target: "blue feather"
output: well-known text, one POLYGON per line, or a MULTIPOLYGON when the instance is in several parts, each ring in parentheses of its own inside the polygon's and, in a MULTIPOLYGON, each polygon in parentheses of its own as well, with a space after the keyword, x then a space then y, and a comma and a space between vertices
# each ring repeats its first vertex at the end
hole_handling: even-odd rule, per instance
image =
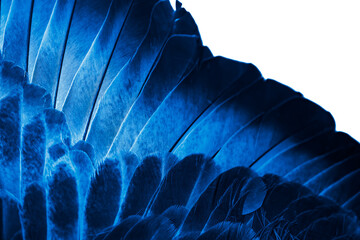
POLYGON ((90 187, 86 197, 85 217, 84 238, 86 239, 90 239, 94 237, 104 229, 109 226, 112 225, 115 219, 120 202, 121 186, 121 173, 119 163, 117 160, 106 159, 98 168, 91 180, 90 187))
POLYGON ((164 100, 146 124, 131 149, 140 156, 157 151, 164 152, 171 151, 174 145, 183 134, 201 114, 207 108, 220 96, 223 91, 237 81, 244 87, 256 80, 261 75, 256 71, 253 72, 255 76, 249 76, 245 73, 250 72, 254 69, 253 65, 235 62, 222 58, 218 57, 207 61, 196 67, 192 73, 184 79, 181 82, 164 100), (146 139, 153 139, 157 142, 150 142, 146 139), (217 80, 222 78, 222 82, 217 80))
POLYGON ((5 239, 10 239, 18 232, 22 230, 21 228, 21 224, 19 206, 20 204, 14 196, 6 192, 1 196, 2 204, 1 203, 2 210, 2 238, 5 239))
POLYGON ((202 43, 198 28, 190 13, 185 10, 177 0, 175 11, 167 0, 48 0, 13 1, 1 0, 0 48, 0 239, 338 239, 360 239, 359 220, 360 213, 359 158, 359 143, 346 134, 335 131, 335 121, 329 113, 290 88, 270 79, 265 79, 254 65, 214 56, 202 43))
POLYGON ((137 215, 133 215, 135 216, 131 216, 125 219, 119 224, 113 228, 108 232, 105 232, 103 235, 102 233, 103 236, 100 235, 95 239, 100 240, 100 239, 107 240, 111 240, 120 239, 124 236, 125 236, 128 231, 136 224, 140 221, 141 217, 137 215))
POLYGON ((77 239, 79 235, 78 216, 79 217, 78 213, 79 209, 78 194, 75 171, 71 165, 67 156, 64 156, 62 159, 57 161, 54 165, 50 176, 48 176, 47 206, 48 222, 48 238, 53 239, 77 239))
MULTIPOLYGON (((132 58, 126 64, 116 76, 107 90, 96 112, 94 120, 87 138, 88 142, 92 144, 99 149, 97 159, 99 160, 107 154, 111 147, 116 148, 120 146, 115 138, 123 120, 126 116, 133 103, 137 98, 143 86, 147 79, 148 75, 151 71, 156 60, 171 30, 173 23, 173 11, 167 2, 161 2, 155 6, 152 15, 152 19, 146 36, 132 58), (96 140, 100 137, 104 140, 100 143, 96 140)), ((120 152, 112 148, 108 157, 119 157, 119 154, 111 154, 111 152, 118 153, 120 152)))
MULTIPOLYGON (((12 0, 6 22, 5 29, 3 33, 4 38, 3 42, 2 51, 4 60, 11 61, 15 63, 18 66, 27 71, 28 69, 28 60, 29 46, 30 30, 29 32, 32 17, 33 1, 12 0)), ((4 2, 8 2, 7 0, 4 2)))
POLYGON ((192 155, 183 159, 171 168, 160 184, 148 206, 145 215, 152 214, 160 214, 172 205, 187 206, 193 194, 197 194, 196 190, 200 187, 203 189, 203 186, 199 186, 204 178, 209 181, 212 179, 211 174, 214 174, 213 165, 209 165, 207 159, 200 155, 192 155))
POLYGON ((24 191, 23 205, 21 211, 21 222, 23 230, 23 235, 25 239, 36 239, 43 240, 47 239, 47 226, 46 199, 46 195, 44 187, 43 187, 37 183, 29 184, 24 191))
POLYGON ((19 90, 13 90, 9 95, 1 99, 0 106, 0 137, 1 141, 0 156, 0 160, 1 188, 13 194, 18 200, 20 197, 20 177, 19 173, 20 169, 20 146, 21 138, 20 140, 21 132, 21 117, 20 113, 21 103, 20 105, 21 91, 19 90))
POLYGON ((148 203, 158 186, 162 178, 161 170, 162 166, 162 161, 158 158, 154 156, 145 158, 136 169, 130 181, 129 186, 127 189, 125 198, 123 202, 119 213, 121 219, 124 219, 131 215, 143 215, 148 203))
MULTIPOLYGON (((250 170, 242 167, 238 167, 227 171, 223 173, 216 177, 201 195, 195 204, 191 209, 188 214, 182 226, 181 231, 184 233, 192 231, 202 231, 210 216, 213 211, 217 206, 220 200, 224 195, 228 189, 234 182, 238 182, 238 184, 243 185, 248 181, 248 179, 256 176, 256 174, 250 170)), ((229 190, 230 192, 228 194, 232 193, 230 188, 229 190)))
POLYGON ((46 143, 45 125, 43 119, 40 117, 36 117, 33 122, 25 126, 22 131, 21 166, 21 193, 22 197, 27 186, 33 182, 37 182, 42 183, 43 179, 43 174, 45 165, 46 143))
POLYGON ((83 0, 81 1, 76 1, 75 6, 71 9, 69 9, 67 13, 71 12, 71 19, 70 25, 62 26, 67 28, 66 34, 62 36, 67 38, 64 48, 60 49, 63 53, 60 65, 60 71, 58 77, 58 87, 56 88, 54 106, 58 109, 62 109, 72 82, 75 75, 102 26, 108 12, 108 10, 112 0, 83 0))

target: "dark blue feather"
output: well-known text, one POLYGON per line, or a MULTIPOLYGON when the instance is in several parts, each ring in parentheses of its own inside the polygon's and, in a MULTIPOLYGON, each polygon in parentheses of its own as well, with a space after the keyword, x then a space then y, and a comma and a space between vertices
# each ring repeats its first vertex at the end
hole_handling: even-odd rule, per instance
MULTIPOLYGON (((284 150, 273 157, 265 157, 267 160, 264 166, 260 172, 268 172, 274 173, 280 175, 285 175, 292 170, 312 158, 326 154, 330 153, 336 149, 344 147, 350 148, 351 147, 356 147, 358 144, 352 139, 347 135, 340 132, 335 132, 326 130, 322 133, 318 134, 314 134, 314 136, 309 139, 300 142, 295 144, 287 149, 284 150), (283 166, 279 167, 279 163, 283 163, 283 166)), ((335 162, 331 162, 331 158, 327 156, 323 160, 323 165, 329 165, 335 162)), ((348 149, 349 154, 352 149, 348 149)))
POLYGON ((284 209, 293 201, 301 197, 311 196, 311 191, 305 188, 298 184, 287 182, 282 182, 272 187, 274 188, 268 190, 268 193, 264 201, 262 208, 264 211, 266 216, 270 221, 276 218, 282 211, 284 209))
POLYGON ((79 211, 78 192, 75 171, 71 165, 67 156, 65 156, 55 164, 52 171, 48 177, 47 203, 48 225, 48 238, 53 239, 76 239, 79 235, 79 230, 78 221, 79 216, 78 211, 79 211))
POLYGON ((360 193, 357 193, 343 204, 342 206, 347 209, 352 210, 358 217, 360 213, 360 193))
MULTIPOLYGON (((146 124, 148 120, 154 113, 158 107, 166 97, 193 68, 198 60, 199 38, 196 36, 173 35, 168 40, 159 58, 156 66, 152 71, 150 76, 146 80, 143 87, 120 126, 116 138, 112 144, 115 148, 117 153, 124 151, 129 151, 132 145, 136 141, 136 137, 140 134, 142 129, 146 124), (169 68, 169 65, 173 65, 174 67, 169 68), (175 58, 172 56, 178 56, 175 58)), ((141 158, 146 156, 138 156, 141 158)))
POLYGON ((37 183, 32 184, 28 185, 24 192, 23 202, 21 210, 21 222, 23 230, 23 235, 25 239, 30 239, 47 240, 47 228, 46 195, 45 190, 42 186, 37 183))
POLYGON ((217 225, 216 225, 200 235, 197 239, 198 240, 210 240, 215 239, 219 240, 234 239, 238 239, 249 240, 256 239, 255 236, 254 232, 246 226, 242 224, 236 223, 227 222, 223 222, 217 225))
POLYGON ((334 200, 341 205, 343 204, 352 197, 360 191, 360 184, 358 183, 358 179, 360 179, 360 170, 358 167, 358 163, 356 169, 348 173, 345 173, 340 179, 332 183, 320 193, 321 196, 325 196, 329 198, 334 200), (338 193, 341 192, 341 194, 338 193))
POLYGON ((348 147, 344 147, 336 148, 324 154, 314 157, 310 157, 309 160, 304 162, 295 168, 288 172, 285 176, 287 179, 303 184, 319 173, 325 169, 332 166, 332 164, 345 160, 353 155, 355 156, 359 156, 359 151, 360 149, 356 146, 352 146, 348 147))
POLYGON ((42 117, 38 116, 39 117, 34 118, 33 122, 23 127, 22 131, 21 166, 21 194, 23 194, 28 185, 34 182, 42 183, 45 164, 46 145, 46 141, 45 126, 44 121, 42 117))
POLYGON ((214 180, 212 182, 202 194, 195 204, 191 209, 186 218, 182 226, 181 231, 183 233, 194 231, 202 231, 210 216, 212 212, 217 206, 220 200, 224 195, 227 191, 230 186, 235 182, 241 186, 242 186, 251 178, 256 176, 256 174, 250 170, 242 167, 237 167, 239 168, 234 168, 220 175, 214 180))
POLYGON ((241 86, 246 87, 261 76, 253 65, 235 62, 222 58, 218 57, 204 62, 198 67, 177 86, 162 103, 148 121, 132 147, 133 151, 142 156, 155 151, 159 151, 163 152, 170 151, 176 143, 186 131, 207 108, 220 97, 223 92, 235 82, 239 81, 241 86), (154 138, 155 142, 146 140, 154 138), (222 78, 222 82, 217 80, 222 78))
POLYGON ((21 109, 21 92, 20 88, 15 90, 11 91, 9 95, 1 99, 0 104, 0 137, 1 141, 0 154, 0 164, 1 188, 9 192, 14 195, 18 199, 20 199, 20 177, 19 173, 20 169, 20 159, 21 127, 21 117, 20 113, 21 109))
POLYGON ((359 154, 356 154, 334 163, 332 165, 320 172, 316 175, 309 179, 308 180, 305 184, 306 186, 311 188, 312 189, 317 193, 319 193, 324 190, 332 184, 339 180, 344 176, 351 173, 354 169, 358 169, 359 165, 358 161, 360 157, 359 154))
POLYGON ((294 200, 281 214, 281 215, 286 221, 288 225, 289 230, 295 235, 299 234, 302 231, 310 226, 314 222, 319 219, 328 217, 334 214, 341 213, 346 213, 341 211, 341 208, 331 201, 327 199, 317 197, 313 196, 308 196, 310 197, 305 197, 294 200))
POLYGON ((128 231, 137 223, 140 221, 141 217, 137 215, 133 215, 135 216, 131 216, 125 219, 119 224, 110 230, 111 231, 104 234, 103 233, 103 237, 100 236, 95 239, 97 240, 101 240, 99 239, 108 240, 113 240, 120 239, 125 236, 128 231))
POLYGON ((86 198, 85 217, 84 238, 93 238, 99 233, 107 227, 113 224, 120 204, 121 186, 121 173, 119 163, 119 161, 110 159, 106 159, 98 168, 91 180, 90 187, 86 198))
POLYGON ((174 240, 196 240, 200 234, 200 232, 193 232, 186 234, 179 237, 174 238, 174 240))
POLYGON ((298 234, 300 238, 304 238, 312 240, 316 240, 335 239, 344 235, 345 239, 359 239, 360 236, 357 230, 359 226, 354 216, 342 214, 336 214, 338 215, 333 215, 327 218, 323 218, 313 222, 309 229, 305 229, 302 233, 298 234), (355 234, 348 234, 352 232, 355 234))
POLYGON ((4 239, 11 239, 15 234, 21 230, 20 214, 19 207, 19 203, 14 197, 14 196, 5 192, 5 194, 1 193, 2 207, 2 234, 1 238, 4 239))
POLYGON ((144 159, 136 169, 130 181, 129 186, 127 189, 126 195, 119 212, 120 216, 119 215, 120 219, 124 219, 131 215, 143 215, 148 203, 158 186, 163 176, 161 171, 162 167, 162 161, 158 157, 152 156, 144 159))
POLYGON ((145 240, 156 239, 171 239, 172 237, 175 233, 175 229, 170 220, 162 216, 152 216, 145 218, 135 224, 127 233, 123 238, 125 240, 134 240, 141 239, 145 240))
POLYGON ((215 225, 222 222, 228 221, 235 222, 239 222, 246 223, 247 221, 245 215, 249 214, 255 211, 261 207, 263 203, 266 193, 265 185, 260 177, 256 177, 248 180, 245 184, 242 181, 236 180, 231 184, 227 190, 223 195, 215 208, 212 212, 204 227, 205 231, 215 225))
POLYGON ((160 214, 172 205, 188 206, 190 201, 194 198, 197 199, 197 195, 204 189, 204 185, 208 185, 203 183, 206 178, 205 182, 210 182, 214 177, 215 171, 212 163, 201 155, 192 155, 183 159, 170 169, 165 177, 162 181, 155 193, 147 208, 146 214, 160 214))
POLYGON ((188 209, 182 206, 171 206, 162 213, 162 217, 163 216, 169 219, 175 227, 175 228, 179 228, 183 222, 188 212, 188 209))
MULTIPOLYGON (((298 97, 299 95, 288 88, 273 81, 262 81, 262 79, 249 87, 244 89, 239 89, 234 94, 229 96, 202 119, 197 121, 199 123, 187 132, 189 132, 175 148, 173 151, 179 158, 187 155, 194 151, 197 152, 205 152, 211 156, 213 156, 232 135, 238 130, 245 126, 250 121, 269 109, 291 98, 298 97)), ((240 164, 242 163, 234 163, 234 165, 240 164)))
MULTIPOLYGON (((152 19, 146 36, 133 56, 115 77, 103 97, 97 109, 93 110, 95 115, 87 140, 89 143, 93 144, 96 149, 99 149, 96 157, 97 161, 101 161, 101 158, 105 156, 111 146, 118 147, 118 145, 112 143, 123 120, 134 102, 138 96, 162 48, 171 30, 173 23, 173 11, 168 2, 161 2, 155 6, 152 15, 152 19), (96 140, 100 137, 104 140, 100 143, 96 140)), ((110 158, 114 155, 108 155, 110 158)))

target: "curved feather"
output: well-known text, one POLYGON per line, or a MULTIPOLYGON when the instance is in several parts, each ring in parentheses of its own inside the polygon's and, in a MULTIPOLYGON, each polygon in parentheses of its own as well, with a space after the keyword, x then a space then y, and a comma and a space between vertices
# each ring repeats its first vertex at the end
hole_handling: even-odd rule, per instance
MULTIPOLYGON (((32 74, 34 70, 34 64, 36 60, 41 43, 47 28, 48 23, 50 19, 53 14, 54 6, 56 4, 60 1, 50 0, 33 0, 30 31, 29 36, 29 42, 28 65, 28 70, 30 77, 30 82, 32 78, 32 74)), ((50 93, 52 92, 47 91, 50 93)), ((60 27, 60 25, 57 26, 60 27)))
MULTIPOLYGON (((106 155, 111 146, 117 146, 117 143, 113 143, 124 118, 128 115, 129 110, 140 93, 143 87, 146 83, 150 73, 156 65, 158 57, 163 48, 167 38, 171 31, 173 24, 173 11, 168 2, 161 2, 154 7, 152 17, 147 34, 138 48, 134 55, 121 70, 116 76, 109 87, 95 112, 95 117, 88 135, 87 140, 100 150, 97 159, 99 160, 106 155), (95 140, 99 137, 103 138, 104 142, 100 144, 95 140)), ((112 154, 108 157, 114 157, 112 154)))
POLYGON ((201 114, 208 107, 220 96, 223 91, 237 81, 244 87, 256 80, 260 77, 260 73, 252 65, 235 62, 219 57, 204 62, 198 67, 177 86, 164 100, 144 127, 137 138, 131 149, 141 157, 147 153, 151 153, 157 151, 170 151, 177 141, 187 129, 201 114), (157 142, 149 142, 145 139, 156 139, 157 142), (222 82, 217 80, 222 78, 222 82))
POLYGON ((179 157, 186 155, 193 151, 200 152, 206 152, 209 156, 213 156, 218 151, 228 138, 247 123, 271 107, 285 101, 289 98, 296 97, 298 94, 287 88, 273 81, 260 81, 247 88, 238 90, 236 93, 217 106, 196 125, 193 129, 189 130, 187 136, 174 148, 173 152, 179 157))
MULTIPOLYGON (((38 84, 44 88, 52 95, 52 106, 56 106, 57 91, 59 86, 59 78, 62 66, 65 48, 68 41, 69 28, 70 26, 76 1, 74 0, 66 0, 62 1, 56 1, 51 15, 39 47, 36 53, 35 58, 31 63, 32 67, 31 76, 32 83, 38 84)), ((39 35, 39 31, 32 35, 39 35)))
MULTIPOLYGON (((58 85, 54 97, 55 98, 54 105, 57 109, 61 109, 65 101, 66 96, 70 88, 73 79, 83 60, 91 47, 103 24, 109 11, 109 7, 113 0, 84 0, 80 1, 77 1, 72 10, 71 16, 71 23, 67 31, 67 40, 63 50, 63 55, 60 66, 60 70, 58 80, 58 85)), ((130 0, 123 3, 128 6, 130 0)))
POLYGON ((89 50, 86 54, 75 74, 72 80, 63 105, 60 104, 60 109, 68 116, 69 120, 68 125, 73 129, 72 133, 75 140, 79 140, 84 136, 88 118, 90 118, 93 106, 95 103, 98 92, 101 87, 101 82, 105 73, 110 56, 111 57, 115 43, 122 28, 129 11, 131 7, 132 1, 128 0, 129 1, 112 1, 105 20, 98 33, 89 50))
POLYGON ((239 167, 230 170, 221 174, 214 180, 212 182, 202 194, 198 200, 189 212, 181 228, 181 232, 198 231, 202 231, 212 212, 216 207, 219 201, 224 195, 227 190, 231 185, 235 181, 239 181, 240 186, 244 184, 248 179, 256 175, 251 170, 239 167), (211 201, 208 200, 211 199, 211 201))
POLYGON ((222 240, 229 239, 242 239, 246 240, 255 239, 255 234, 248 227, 238 223, 223 222, 211 228, 207 231, 200 235, 197 239, 198 240, 215 239, 219 240, 224 239, 222 240))
POLYGON ((33 1, 12 0, 6 22, 5 29, 3 33, 4 39, 3 41, 2 52, 4 60, 11 61, 15 63, 18 66, 27 71, 28 69, 28 62, 29 44, 31 19, 33 6, 33 1))
POLYGON ((192 198, 197 198, 192 195, 197 195, 206 187, 206 183, 212 180, 212 178, 216 171, 213 166, 212 162, 200 155, 190 155, 179 162, 171 168, 160 184, 148 206, 145 215, 154 214, 160 214, 172 205, 187 206, 191 203, 192 198))
POLYGON ((158 186, 162 178, 161 167, 162 169, 162 161, 158 158, 154 156, 145 158, 136 169, 130 181, 128 189, 127 189, 125 198, 120 210, 120 218, 124 219, 132 215, 142 215, 146 208, 148 203, 158 186))
POLYGON ((102 239, 104 240, 119 239, 125 235, 132 227, 140 221, 141 217, 137 215, 133 215, 135 216, 131 216, 123 220, 122 222, 112 229, 111 229, 109 233, 105 233, 104 236, 98 235, 96 239, 102 239))

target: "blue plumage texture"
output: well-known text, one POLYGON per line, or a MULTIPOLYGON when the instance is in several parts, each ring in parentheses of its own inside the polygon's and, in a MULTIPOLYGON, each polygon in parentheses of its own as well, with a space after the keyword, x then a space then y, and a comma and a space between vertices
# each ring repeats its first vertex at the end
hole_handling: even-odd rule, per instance
POLYGON ((335 132, 335 121, 329 113, 294 90, 271 79, 265 79, 254 65, 215 56, 202 43, 198 29, 191 15, 177 2, 175 11, 167 0, 1 0, 0 48, 0 239, 79 239, 83 240, 152 239, 194 240, 199 239, 360 239, 360 184, 360 144, 345 133, 335 132))

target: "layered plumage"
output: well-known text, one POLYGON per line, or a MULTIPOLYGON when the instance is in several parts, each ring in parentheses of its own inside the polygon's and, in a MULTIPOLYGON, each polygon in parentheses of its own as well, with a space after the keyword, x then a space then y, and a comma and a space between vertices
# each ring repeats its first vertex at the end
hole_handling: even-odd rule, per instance
POLYGON ((359 143, 346 134, 335 131, 335 122, 330 114, 295 91, 273 80, 265 80, 254 65, 213 56, 208 48, 203 45, 196 25, 190 14, 177 1, 177 10, 173 10, 168 1, 116 0, 80 0, 33 1, 1 0, 0 124, 1 234, 3 239, 353 239, 359 239, 360 194, 359 175, 359 143))

